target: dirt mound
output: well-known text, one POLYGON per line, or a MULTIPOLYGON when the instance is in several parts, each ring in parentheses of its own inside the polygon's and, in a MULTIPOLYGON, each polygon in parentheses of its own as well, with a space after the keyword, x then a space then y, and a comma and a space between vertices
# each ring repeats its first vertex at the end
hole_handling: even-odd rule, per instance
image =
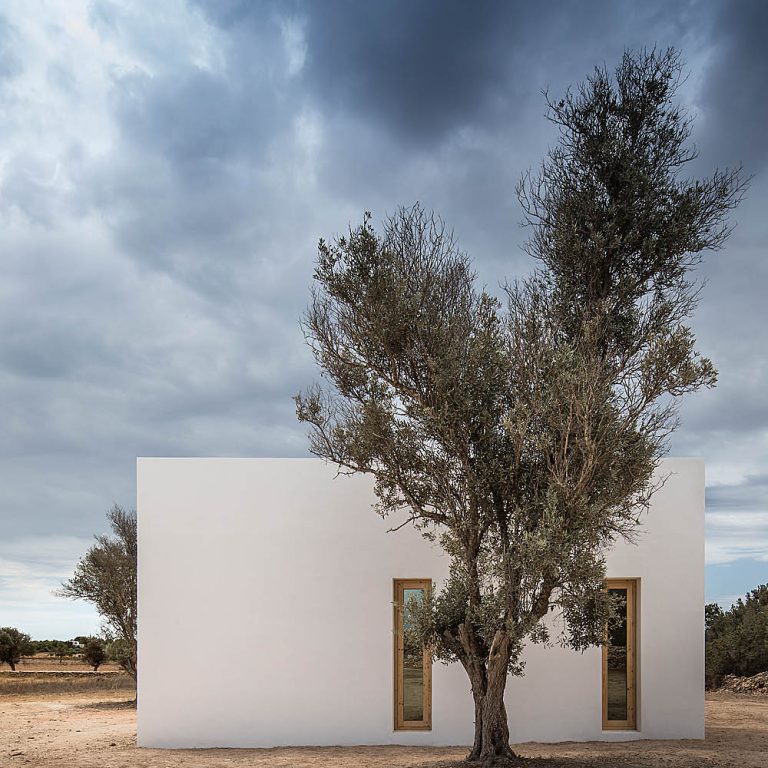
POLYGON ((750 677, 741 677, 730 675, 725 676, 721 685, 718 690, 721 691, 744 694, 768 696, 768 671, 762 672, 750 677))

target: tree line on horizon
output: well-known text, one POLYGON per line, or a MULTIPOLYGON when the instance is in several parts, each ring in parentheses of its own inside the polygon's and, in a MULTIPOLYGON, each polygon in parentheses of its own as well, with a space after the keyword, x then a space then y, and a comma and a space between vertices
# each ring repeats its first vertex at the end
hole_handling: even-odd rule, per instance
POLYGON ((25 659, 41 654, 57 658, 62 664, 65 659, 78 657, 85 663, 92 666, 94 673, 104 663, 109 660, 118 660, 114 643, 96 636, 79 636, 70 640, 31 640, 30 635, 15 627, 0 627, 0 664, 7 664, 14 672, 17 665, 25 659))
POLYGON ((768 583, 756 587, 726 610, 716 603, 707 604, 705 608, 706 688, 716 688, 722 683, 725 676, 749 677, 762 672, 768 672, 768 583))

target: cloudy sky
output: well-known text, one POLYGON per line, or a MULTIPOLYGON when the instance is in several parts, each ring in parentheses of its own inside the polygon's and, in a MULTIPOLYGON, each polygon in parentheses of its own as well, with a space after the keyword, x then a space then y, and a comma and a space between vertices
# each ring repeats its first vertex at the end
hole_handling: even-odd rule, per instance
POLYGON ((513 185, 524 170, 538 163, 554 136, 545 119, 542 88, 558 93, 600 64, 614 65, 625 48, 674 45, 682 50, 690 75, 680 95, 696 121, 697 175, 742 162, 755 179, 736 217, 738 228, 724 251, 708 255, 702 272, 708 281, 694 325, 702 347, 722 372, 718 389, 689 398, 672 453, 705 457, 707 464, 707 598, 726 602, 768 578, 768 300, 768 216, 768 55, 768 2, 440 2, 328 2, 3 0, 0 27, 0 625, 18 625, 38 638, 95 632, 99 624, 91 609, 52 598, 51 591, 105 525, 104 513, 113 502, 134 506, 136 455, 304 456, 308 451, 289 396, 316 376, 296 321, 307 300, 317 239, 343 230, 369 208, 377 218, 401 204, 418 200, 447 219, 489 288, 533 268, 520 248, 524 238, 513 185))

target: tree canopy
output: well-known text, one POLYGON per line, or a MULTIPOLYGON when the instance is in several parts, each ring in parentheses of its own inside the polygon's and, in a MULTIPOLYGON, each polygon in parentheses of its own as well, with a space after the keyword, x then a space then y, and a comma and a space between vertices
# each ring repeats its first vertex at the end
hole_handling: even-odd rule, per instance
POLYGON ((539 266, 530 276, 509 284, 501 298, 477 286, 470 260, 440 219, 417 205, 397 210, 377 232, 370 213, 346 235, 320 242, 311 304, 304 319, 305 336, 329 386, 315 385, 296 397, 298 419, 310 425, 310 450, 346 471, 373 475, 377 510, 439 542, 451 558, 450 578, 414 619, 438 659, 461 662, 470 678, 475 704, 475 742, 469 759, 486 764, 513 759, 503 697, 508 672, 522 673, 521 652, 526 640, 549 641, 552 624, 542 620, 555 607, 564 619, 558 641, 577 650, 600 642, 614 607, 603 589, 606 549, 618 536, 632 541, 642 512, 662 478, 654 476, 675 424, 678 397, 716 383, 715 366, 696 351, 689 322, 699 291, 690 274, 704 250, 720 248, 728 234, 727 213, 738 203, 745 184, 738 170, 719 172, 701 182, 681 175, 696 153, 686 145, 692 125, 674 99, 682 68, 676 51, 626 53, 613 75, 600 68, 578 89, 548 103, 548 118, 559 128, 559 139, 537 172, 526 174, 517 188, 530 230, 527 248, 539 266))
POLYGON ((115 505, 107 514, 113 536, 99 535, 95 537, 96 542, 79 561, 72 578, 64 582, 58 594, 66 598, 86 600, 94 605, 102 618, 107 639, 119 641, 120 652, 118 660, 122 667, 135 678, 136 673, 137 591, 137 528, 136 513, 115 505))
POLYGON ((8 664, 13 671, 15 672, 16 666, 22 657, 34 653, 30 635, 25 633, 14 627, 0 627, 0 664, 8 664))
POLYGON ((104 641, 97 637, 89 637, 86 641, 82 653, 82 657, 84 662, 92 666, 94 671, 97 671, 99 667, 107 660, 108 656, 104 641))

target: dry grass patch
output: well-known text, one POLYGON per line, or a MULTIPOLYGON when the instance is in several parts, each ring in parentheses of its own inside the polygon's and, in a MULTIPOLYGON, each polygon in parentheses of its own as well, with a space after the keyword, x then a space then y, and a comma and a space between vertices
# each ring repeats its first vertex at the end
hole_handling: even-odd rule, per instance
POLYGON ((135 692, 134 680, 124 672, 110 671, 103 672, 67 671, 15 671, 0 672, 0 695, 34 695, 124 691, 135 692))
MULTIPOLYGON (((18 662, 17 671, 49 671, 53 672, 60 671, 78 671, 87 672, 92 671, 92 666, 84 662, 80 655, 69 657, 59 658, 52 654, 42 653, 32 656, 24 657, 18 662)), ((120 665, 111 661, 105 661, 99 668, 99 672, 114 671, 121 671, 120 665)))

